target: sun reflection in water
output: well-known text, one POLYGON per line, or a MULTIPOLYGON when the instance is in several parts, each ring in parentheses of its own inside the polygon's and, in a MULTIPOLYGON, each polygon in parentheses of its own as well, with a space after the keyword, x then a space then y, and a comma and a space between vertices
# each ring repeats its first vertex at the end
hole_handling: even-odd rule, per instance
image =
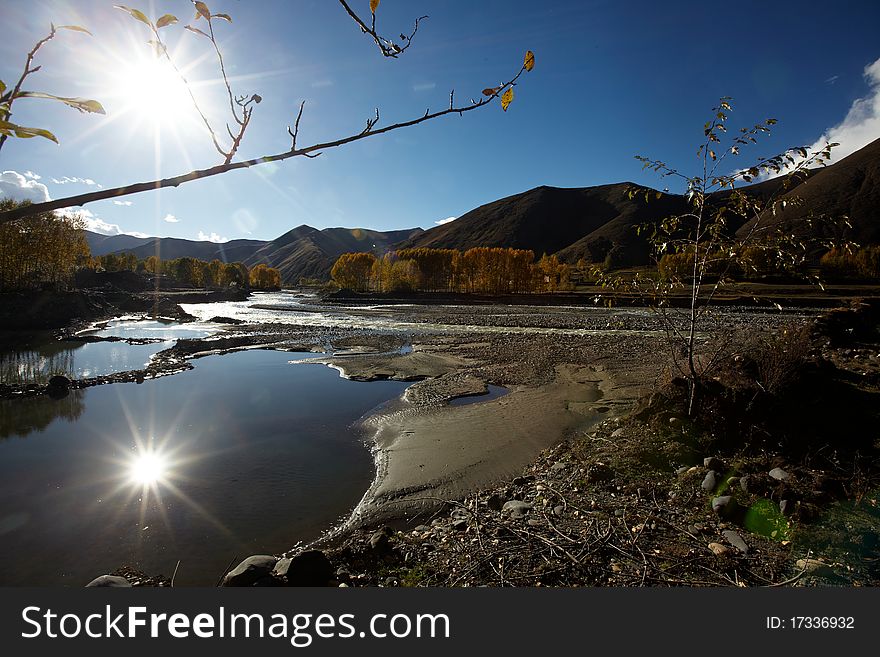
POLYGON ((162 482, 166 476, 168 471, 168 459, 160 453, 152 451, 140 451, 133 458, 130 464, 128 473, 130 481, 134 484, 142 485, 146 487, 155 485, 162 482))

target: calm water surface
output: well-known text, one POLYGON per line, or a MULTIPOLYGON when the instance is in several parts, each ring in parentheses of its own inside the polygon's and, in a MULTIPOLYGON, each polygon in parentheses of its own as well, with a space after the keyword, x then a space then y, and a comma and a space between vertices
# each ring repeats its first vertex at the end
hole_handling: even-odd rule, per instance
POLYGON ((197 359, 193 370, 147 382, 106 385, 75 391, 65 399, 0 400, 0 585, 83 585, 94 577, 129 562, 150 573, 171 574, 179 559, 178 584, 213 585, 230 560, 258 553, 277 553, 320 535, 359 501, 374 474, 369 449, 352 425, 365 414, 402 393, 407 383, 388 381, 369 383, 347 381, 326 366, 288 362, 315 355, 255 350, 197 359))

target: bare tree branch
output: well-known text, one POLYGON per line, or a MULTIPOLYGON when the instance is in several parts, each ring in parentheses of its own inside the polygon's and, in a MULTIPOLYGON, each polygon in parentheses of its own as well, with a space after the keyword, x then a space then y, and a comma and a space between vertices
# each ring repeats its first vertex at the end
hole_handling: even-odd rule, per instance
POLYGON ((372 14, 371 23, 369 27, 351 8, 345 0, 339 0, 339 2, 352 19, 356 22, 364 33, 372 37, 383 56, 391 58, 396 58, 408 48, 409 48, 419 28, 420 22, 429 16, 422 16, 416 19, 411 33, 408 37, 404 34, 400 34, 400 40, 405 44, 401 46, 389 39, 380 36, 376 30, 376 18, 375 13, 372 14))
MULTIPOLYGON (((448 108, 441 111, 426 114, 418 118, 375 129, 375 119, 368 119, 369 128, 350 136, 301 148, 294 148, 277 154, 236 162, 227 162, 221 165, 193 171, 173 177, 102 190, 45 202, 22 206, 0 213, 0 224, 42 213, 69 207, 80 206, 97 201, 120 197, 142 192, 177 186, 185 183, 233 171, 271 162, 281 161, 299 156, 316 157, 320 151, 345 145, 365 138, 416 125, 451 114, 468 112, 492 103, 499 94, 495 94, 465 106, 448 108)), ((298 115, 295 130, 291 136, 295 139, 298 132, 299 117, 298 115)), ((511 85, 524 69, 519 74, 504 86, 511 85)))

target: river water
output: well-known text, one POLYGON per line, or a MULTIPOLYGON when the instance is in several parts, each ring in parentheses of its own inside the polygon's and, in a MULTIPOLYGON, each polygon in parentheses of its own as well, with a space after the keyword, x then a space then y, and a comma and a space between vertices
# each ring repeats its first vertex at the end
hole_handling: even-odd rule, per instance
MULTIPOLYGON (((197 359, 193 370, 143 383, 120 383, 77 390, 57 402, 45 396, 22 400, 0 400, 0 585, 82 586, 92 578, 128 563, 149 573, 171 575, 179 559, 178 585, 213 585, 230 560, 258 553, 278 553, 317 537, 353 509, 371 482, 374 462, 364 437, 354 428, 359 418, 403 393, 406 383, 390 381, 367 383, 348 381, 327 366, 298 362, 316 354, 252 350, 197 359)), ((107 330, 143 338, 164 330, 169 339, 182 335, 167 326, 127 323, 107 330)), ((145 356, 126 343, 94 343, 87 347, 109 344, 133 352, 115 364, 138 364, 145 356)), ((114 359, 95 360, 95 367, 105 373, 114 371, 114 359)), ((157 351, 165 342, 143 346, 157 351)))

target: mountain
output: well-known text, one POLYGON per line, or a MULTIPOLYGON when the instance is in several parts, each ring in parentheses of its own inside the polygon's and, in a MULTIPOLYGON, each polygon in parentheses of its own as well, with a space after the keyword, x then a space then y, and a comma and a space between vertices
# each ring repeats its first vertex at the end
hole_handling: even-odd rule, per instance
MULTIPOLYGON (((789 205, 775 217, 761 218, 766 225, 781 224, 792 229, 796 234, 818 236, 844 236, 862 245, 880 243, 880 138, 832 165, 814 171, 810 177, 782 198, 799 197, 799 203, 789 205), (830 223, 810 224, 806 220, 811 213, 815 216, 824 215, 830 219, 830 223), (846 216, 852 228, 845 228, 839 218, 846 216)), ((754 224, 753 220, 740 229, 741 234, 749 230, 754 224)))
POLYGON ((285 282, 294 282, 304 277, 322 279, 329 279, 330 270, 339 256, 347 252, 371 252, 382 255, 396 244, 423 232, 420 228, 384 232, 362 229, 330 228, 321 230, 302 225, 267 243, 242 262, 251 267, 262 262, 279 269, 285 282))
MULTIPOLYGON (((650 251, 647 240, 635 230, 641 224, 658 222, 666 217, 687 212, 688 204, 682 195, 664 194, 657 199, 655 190, 626 183, 564 189, 544 186, 488 203, 468 212, 456 220, 429 230, 398 246, 467 249, 479 246, 501 246, 534 250, 536 256, 553 253, 572 265, 580 258, 600 263, 610 253, 618 266, 648 264, 650 251), (639 192, 631 198, 627 192, 633 187, 639 192)), ((838 230, 843 224, 839 217, 847 216, 853 227, 846 236, 862 244, 880 244, 880 139, 840 161, 827 167, 810 171, 805 180, 790 189, 783 198, 799 197, 804 203, 791 205, 776 218, 766 217, 761 220, 767 224, 784 220, 798 233, 815 237, 828 236, 831 232, 805 221, 810 212, 834 218, 838 230)), ((776 178, 740 188, 745 194, 765 200, 781 191, 782 179, 776 178)), ((722 205, 730 192, 713 194, 710 203, 722 205)), ((749 231, 753 221, 742 226, 732 225, 731 230, 749 231)))
MULTIPOLYGON (((381 254, 393 248, 421 247, 467 249, 480 246, 531 249, 537 256, 555 254, 571 265, 581 258, 598 263, 610 255, 617 266, 648 264, 650 251, 646 238, 638 234, 636 228, 688 210, 685 198, 626 183, 580 188, 559 188, 543 186, 482 205, 453 221, 423 232, 422 228, 385 232, 362 229, 331 228, 320 230, 302 224, 271 241, 237 240, 221 244, 169 238, 139 238, 126 235, 106 236, 86 232, 93 255, 131 251, 142 258, 158 253, 166 259, 188 256, 206 260, 241 261, 251 267, 261 262, 280 269, 283 282, 296 282, 303 277, 327 279, 335 259, 344 252, 372 252, 381 254), (634 188, 639 192, 632 196, 627 192, 634 188)), ((852 227, 845 236, 862 244, 880 244, 880 138, 833 165, 813 171, 782 198, 799 197, 803 203, 790 205, 775 217, 761 218, 767 224, 785 222, 795 233, 817 237, 840 231, 842 216, 847 216, 852 227), (836 218, 835 229, 830 231, 806 220, 810 213, 836 218)), ((765 200, 780 191, 782 180, 777 178, 741 188, 744 193, 765 200)), ((723 204, 729 191, 712 195, 712 204, 723 204)), ((753 221, 742 226, 732 225, 731 230, 749 231, 753 221)))
POLYGON ((385 232, 362 229, 332 228, 321 230, 302 225, 270 241, 241 239, 223 243, 172 238, 138 237, 127 235, 104 236, 86 230, 86 239, 94 256, 130 252, 143 259, 156 254, 163 259, 190 257, 208 261, 216 259, 226 262, 240 261, 251 267, 261 263, 280 269, 283 282, 294 283, 303 277, 328 279, 331 268, 340 254, 347 252, 371 251, 381 255, 395 244, 423 232, 420 228, 385 232))

